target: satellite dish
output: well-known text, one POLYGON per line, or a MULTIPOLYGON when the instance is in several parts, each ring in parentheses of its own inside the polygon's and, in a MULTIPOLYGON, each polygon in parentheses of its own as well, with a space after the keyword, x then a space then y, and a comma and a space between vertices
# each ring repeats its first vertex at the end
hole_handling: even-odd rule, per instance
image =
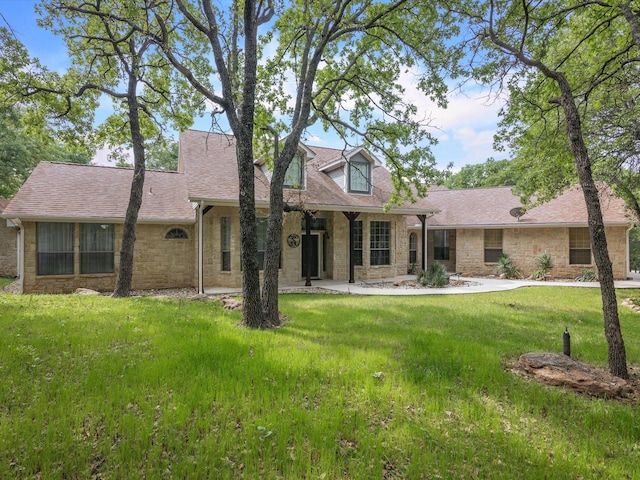
POLYGON ((522 209, 522 207, 514 207, 516 208, 512 208, 509 212, 510 215, 514 217, 519 221, 519 219, 524 213, 522 209))

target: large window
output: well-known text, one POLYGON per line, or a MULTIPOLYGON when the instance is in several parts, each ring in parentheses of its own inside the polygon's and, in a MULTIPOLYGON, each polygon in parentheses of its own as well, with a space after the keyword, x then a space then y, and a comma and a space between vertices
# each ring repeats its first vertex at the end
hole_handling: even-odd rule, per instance
POLYGON ((503 230, 499 229, 484 230, 484 262, 489 263, 497 263, 503 252, 502 246, 503 240, 503 230))
POLYGON ((409 236, 409 263, 412 264, 416 264, 417 262, 417 235, 415 232, 411 232, 409 236))
POLYGON ((591 265, 591 252, 589 231, 587 227, 583 227, 579 228, 569 228, 569 244, 570 254, 569 263, 571 264, 586 265, 591 265))
POLYGON ((370 175, 371 167, 369 162, 361 160, 351 160, 348 165, 349 165, 348 174, 349 172, 349 192, 360 193, 370 193, 370 184, 371 186, 370 175))
POLYGON ((74 273, 74 223, 61 223, 39 222, 36 227, 37 245, 37 271, 38 275, 65 275, 74 273))
POLYGON ((80 274, 114 273, 114 224, 80 224, 80 274))
POLYGON ((221 267, 222 271, 231 271, 231 217, 221 217, 221 267))
POLYGON ((354 265, 363 265, 363 221, 353 221, 354 229, 354 265))
POLYGON ((300 189, 304 188, 304 159, 302 155, 298 154, 292 160, 289 166, 285 175, 284 188, 295 188, 300 189))
MULTIPOLYGON (((450 260, 449 230, 434 230, 434 260, 450 260)), ((500 250, 501 248, 501 239, 500 241, 500 250)), ((485 247, 486 249, 486 242, 485 247)))
POLYGON ((391 229, 391 223, 387 221, 371 221, 370 240, 370 265, 390 265, 391 229))

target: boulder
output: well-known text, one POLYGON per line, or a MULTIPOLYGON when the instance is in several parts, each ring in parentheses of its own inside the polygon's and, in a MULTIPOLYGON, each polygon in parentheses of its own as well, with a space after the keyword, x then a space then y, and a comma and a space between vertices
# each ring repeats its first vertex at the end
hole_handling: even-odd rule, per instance
POLYGON ((85 288, 77 288, 74 292, 75 294, 84 295, 101 295, 101 293, 97 291, 91 289, 85 288))
POLYGON ((527 372, 542 383, 554 386, 564 386, 578 392, 593 396, 606 398, 627 397, 634 391, 631 385, 623 379, 614 376, 602 369, 573 360, 571 357, 557 353, 528 353, 520 356, 519 361, 520 366, 527 372))

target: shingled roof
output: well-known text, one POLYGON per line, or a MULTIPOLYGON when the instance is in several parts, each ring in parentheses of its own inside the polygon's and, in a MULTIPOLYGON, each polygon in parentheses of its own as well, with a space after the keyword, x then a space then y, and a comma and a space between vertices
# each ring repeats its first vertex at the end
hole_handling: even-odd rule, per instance
MULTIPOLYGON (((193 201, 203 201, 211 203, 237 205, 238 201, 239 184, 235 152, 235 138, 231 136, 192 130, 181 133, 180 140, 180 166, 186 175, 189 198, 193 201)), ((393 187, 390 174, 385 168, 373 168, 373 194, 357 194, 347 193, 325 173, 319 171, 320 168, 348 153, 338 149, 310 146, 315 156, 307 162, 306 173, 307 177, 306 190, 285 189, 284 194, 285 200, 291 203, 303 203, 307 208, 339 211, 347 209, 357 211, 380 211, 389 200, 393 187)), ((256 200, 257 205, 269 206, 269 181, 258 164, 254 169, 256 200)), ((413 204, 406 204, 392 209, 396 213, 426 213, 430 207, 423 199, 413 204)))
MULTIPOLYGON (((34 170, 23 186, 3 212, 4 217, 32 220, 85 221, 109 221, 118 222, 124 220, 129 199, 133 169, 60 163, 41 162, 34 170)), ((138 218, 138 222, 181 223, 195 223, 195 215, 186 194, 186 182, 183 174, 168 172, 147 171, 145 175, 144 195, 138 218)))
MULTIPOLYGON (((581 187, 573 186, 566 190, 558 197, 537 207, 532 208, 518 218, 510 214, 511 210, 522 206, 519 197, 513 194, 510 187, 498 187, 452 190, 444 188, 435 188, 430 190, 427 198, 428 204, 439 212, 427 220, 429 227, 457 228, 482 227, 587 225, 586 205, 581 187)), ((605 225, 625 225, 630 223, 624 202, 613 194, 610 188, 603 184, 599 185, 601 206, 605 225)))

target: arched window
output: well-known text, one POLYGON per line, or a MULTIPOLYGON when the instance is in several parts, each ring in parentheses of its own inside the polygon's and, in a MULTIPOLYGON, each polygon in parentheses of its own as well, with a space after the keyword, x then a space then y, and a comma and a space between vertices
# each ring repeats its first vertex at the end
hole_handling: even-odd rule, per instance
POLYGON ((167 232, 165 236, 166 239, 188 239, 188 235, 185 230, 184 230, 180 228, 174 228, 167 232))
POLYGON ((409 236, 409 263, 412 264, 416 264, 417 262, 417 235, 415 232, 411 232, 409 236))

